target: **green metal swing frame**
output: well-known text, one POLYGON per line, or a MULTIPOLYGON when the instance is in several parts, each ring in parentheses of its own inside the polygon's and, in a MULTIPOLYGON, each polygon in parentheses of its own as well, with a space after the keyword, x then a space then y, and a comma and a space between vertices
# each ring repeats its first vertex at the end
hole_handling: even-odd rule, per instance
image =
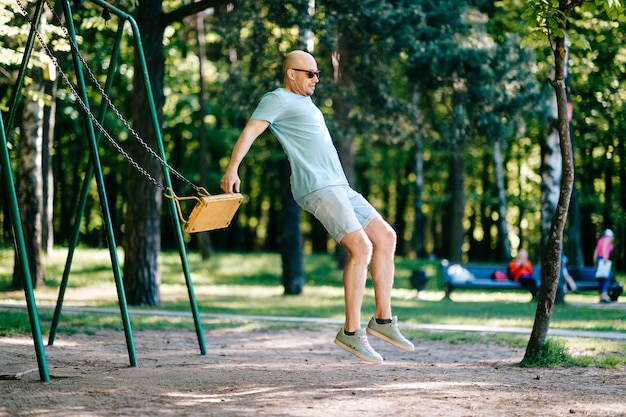
MULTIPOLYGON (((89 102, 79 52, 72 47, 72 55, 78 94, 87 107, 83 113, 83 119, 90 150, 90 163, 87 167, 75 215, 74 226, 69 244, 69 248, 49 336, 48 345, 53 345, 55 339, 74 253, 78 243, 80 227, 86 204, 91 179, 95 176, 104 223, 106 239, 109 251, 131 367, 138 367, 134 343, 113 228, 98 148, 99 136, 94 128, 94 123, 89 114, 89 102)), ((5 126, 0 112, 0 135, 2 140, 0 144, 0 162, 8 200, 16 243, 16 252, 24 272, 25 292, 28 310, 39 369, 40 379, 45 382, 50 380, 35 300, 16 194, 13 179, 7 141, 7 137, 12 130, 25 77, 46 0, 37 0, 31 23, 31 29, 20 68, 6 126, 5 126)), ((141 67, 144 84, 150 107, 151 121, 155 132, 159 155, 162 161, 166 161, 166 157, 139 30, 136 22, 131 15, 101 0, 87 0, 113 15, 117 16, 120 20, 110 59, 104 90, 106 94, 110 92, 118 59, 126 22, 130 23, 138 61, 141 67)), ((186 252, 183 233, 177 213, 178 206, 176 199, 167 198, 168 204, 175 226, 176 238, 201 355, 207 354, 204 336, 186 252)), ((73 42, 77 46, 75 27, 71 11, 69 0, 61 0, 67 31, 73 42)), ((165 186, 168 190, 172 189, 170 173, 167 163, 162 165, 165 186)), ((103 100, 98 111, 97 119, 101 124, 107 111, 107 103, 103 100)))

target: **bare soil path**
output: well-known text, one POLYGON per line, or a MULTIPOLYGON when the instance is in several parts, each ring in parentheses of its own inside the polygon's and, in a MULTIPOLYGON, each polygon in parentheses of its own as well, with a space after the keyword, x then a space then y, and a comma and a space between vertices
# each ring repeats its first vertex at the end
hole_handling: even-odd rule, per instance
POLYGON ((626 416, 626 377, 623 370, 588 368, 525 369, 517 367, 524 350, 492 345, 415 340, 415 352, 404 352, 371 337, 371 344, 386 358, 384 365, 373 365, 360 361, 333 344, 336 328, 327 326, 318 331, 300 330, 256 331, 244 328, 205 331, 208 355, 200 355, 195 333, 187 331, 134 331, 139 368, 130 367, 123 333, 109 330, 98 331, 96 335, 59 335, 54 345, 45 349, 52 382, 40 383, 32 339, 25 337, 0 338, 0 374, 5 376, 25 373, 20 379, 0 380, 0 417, 65 416, 332 416, 525 416, 626 416))

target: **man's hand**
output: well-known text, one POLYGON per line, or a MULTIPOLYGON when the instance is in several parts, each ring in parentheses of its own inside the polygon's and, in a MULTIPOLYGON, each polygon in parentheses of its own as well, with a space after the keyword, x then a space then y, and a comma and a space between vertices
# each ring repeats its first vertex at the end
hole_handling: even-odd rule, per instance
POLYGON ((240 184, 241 182, 237 172, 231 172, 227 171, 221 180, 220 185, 221 189, 225 192, 231 194, 240 192, 240 184))

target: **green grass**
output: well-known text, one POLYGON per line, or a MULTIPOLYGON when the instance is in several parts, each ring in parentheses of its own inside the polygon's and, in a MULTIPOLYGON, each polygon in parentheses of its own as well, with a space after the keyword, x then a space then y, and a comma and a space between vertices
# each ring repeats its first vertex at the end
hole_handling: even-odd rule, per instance
MULTIPOLYGON (((332 318, 340 320, 344 317, 344 306, 341 271, 337 270, 331 255, 305 255, 306 287, 300 296, 283 296, 280 255, 265 253, 244 254, 236 253, 218 253, 212 259, 204 260, 196 253, 189 253, 188 257, 195 293, 201 313, 213 313, 332 318)), ((393 299, 394 312, 402 322, 532 328, 537 304, 529 302, 530 295, 522 291, 500 291, 456 290, 452 295, 453 301, 442 301, 441 281, 436 263, 398 258, 393 299), (423 267, 431 278, 427 287, 418 300, 409 282, 410 270, 423 267)), ((108 250, 79 248, 73 260, 64 306, 97 306, 117 308, 118 302, 108 250)), ((596 293, 566 295, 566 304, 555 306, 550 328, 558 329, 626 332, 624 309, 614 306, 599 308, 596 293)), ((165 252, 160 255, 162 305, 157 309, 190 313, 190 306, 178 252, 165 252)), ((600 366, 615 366, 626 363, 626 344, 593 339, 572 338, 563 342, 578 358, 593 357, 590 363, 600 366), (593 345, 580 348, 592 339, 593 345)), ((482 334, 470 332, 431 332, 408 330, 409 336, 445 340, 455 343, 487 342, 522 347, 526 345, 529 336, 505 334, 482 334)), ((58 248, 45 258, 46 284, 34 291, 38 306, 55 306, 67 254, 66 249, 58 248)), ((64 314, 58 331, 91 333, 107 328, 123 330, 119 314, 64 314)), ((183 328, 193 331, 193 323, 189 316, 168 317, 155 314, 132 314, 133 330, 183 328)), ((13 250, 1 249, 0 254, 0 304, 24 302, 24 291, 10 291, 13 256, 13 250)), ((0 311, 0 337, 30 332, 28 316, 19 311, 0 311)), ((253 326, 245 319, 237 320, 209 320, 204 327, 253 326)), ((367 318, 374 311, 374 299, 369 279, 364 301, 363 318, 367 318)), ((51 308, 39 308, 42 331, 47 332, 52 316, 51 308)), ((302 328, 303 324, 259 323, 252 325, 264 328, 294 326, 302 328)), ((150 312, 155 307, 131 307, 150 312)), ((557 348, 549 357, 559 356, 557 348)), ((571 363, 561 357, 560 364, 571 363)), ((118 256, 123 263, 123 252, 118 256)))

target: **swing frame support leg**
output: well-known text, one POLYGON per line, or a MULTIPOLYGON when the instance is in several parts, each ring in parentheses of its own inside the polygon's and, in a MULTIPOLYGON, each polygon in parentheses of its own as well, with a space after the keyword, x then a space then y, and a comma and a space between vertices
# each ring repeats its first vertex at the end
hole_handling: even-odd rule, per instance
POLYGON ((0 135, 2 138, 2 147, 0 167, 4 181, 4 187, 10 207, 10 215, 13 227, 15 242, 15 247, 23 274, 24 282, 24 288, 29 316, 31 331, 35 347, 40 377, 41 382, 49 382, 50 380, 45 353, 34 294, 32 280, 20 215, 17 197, 14 184, 6 136, 1 111, 0 113, 0 135))
POLYGON ((18 261, 22 269, 24 280, 24 288, 32 335, 35 347, 40 377, 41 382, 49 382, 50 378, 43 344, 41 331, 33 288, 31 272, 25 244, 25 240, 17 196, 15 188, 9 154, 7 137, 13 126, 27 70, 27 65, 31 57, 37 30, 43 10, 43 0, 39 0, 34 10, 33 22, 26 45, 16 84, 16 88, 10 109, 7 125, 5 129, 1 112, 0 113, 0 134, 2 141, 0 169, 3 175, 4 187, 10 207, 9 208, 13 228, 15 249, 18 261))

